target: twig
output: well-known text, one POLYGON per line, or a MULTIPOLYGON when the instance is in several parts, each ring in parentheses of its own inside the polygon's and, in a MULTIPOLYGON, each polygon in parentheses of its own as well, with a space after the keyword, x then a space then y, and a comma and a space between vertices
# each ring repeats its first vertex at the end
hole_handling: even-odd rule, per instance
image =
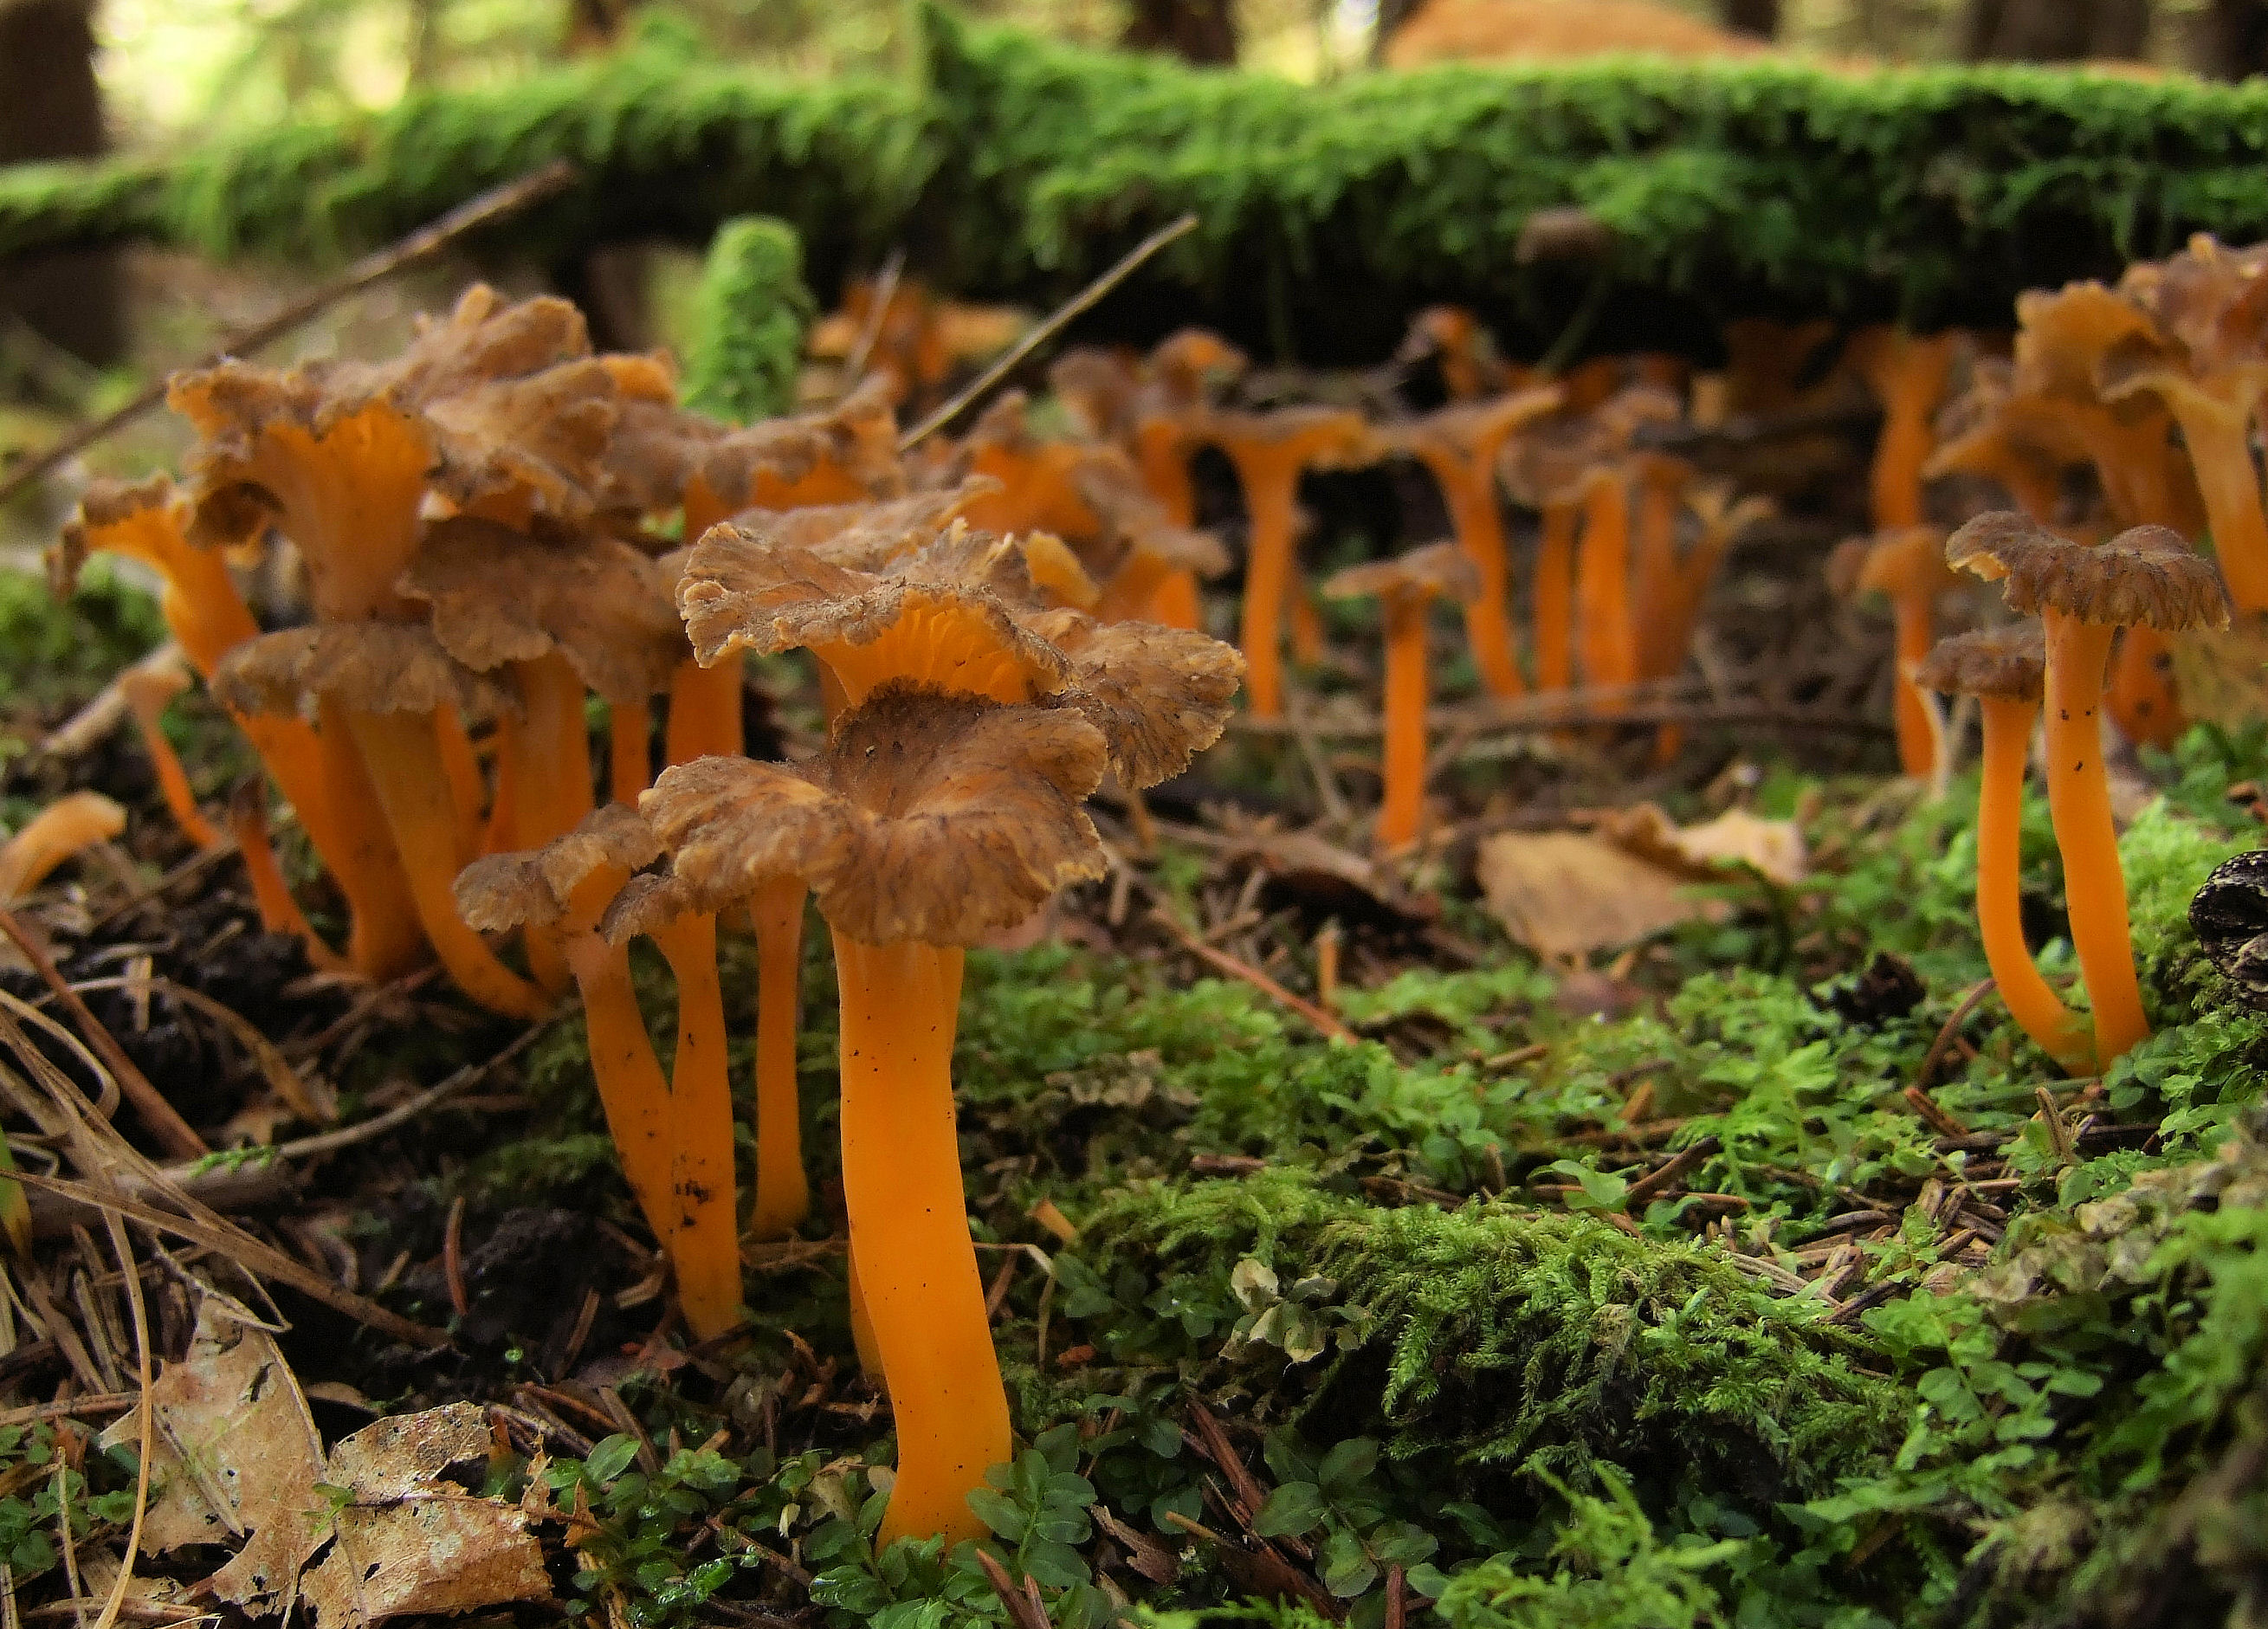
POLYGON ((180 1158, 195 1158, 210 1153, 208 1146, 135 1064, 63 978, 55 964, 10 910, 0 906, 0 930, 17 945, 80 1028, 85 1039, 102 1058, 144 1124, 172 1155, 180 1158))
POLYGON ((1933 1040, 1917 1074, 1913 1086, 1916 1090, 1926 1091, 1933 1083, 1935 1068, 1946 1050, 1949 1047, 1962 1024, 1979 1002, 1995 988, 1995 979, 1988 976, 1970 989, 1942 1026, 1933 1040))
POLYGON ((897 449, 903 453, 949 423, 983 397, 1028 356, 1071 321, 1098 303, 1150 258, 1197 227, 1199 217, 1189 213, 1148 237, 1048 318, 1034 327, 967 387, 901 437, 897 449))
POLYGON ((138 1455, 133 1515, 117 1574, 95 1629, 114 1629, 132 1577, 135 1559, 142 1537, 150 1499, 155 1411, 149 1396, 154 1379, 147 1314, 137 1264, 133 1256, 124 1223, 115 1210, 105 1210, 104 1218, 123 1275, 136 1335, 137 1382, 143 1395, 138 1426, 138 1455))
MULTIPOLYGON (((391 246, 356 262, 335 280, 296 299, 263 321, 232 335, 192 366, 212 367, 229 357, 247 354, 300 327, 337 302, 441 251, 460 238, 562 192, 578 178, 574 165, 562 158, 465 203, 391 246)), ((161 380, 102 419, 66 434, 0 483, 0 505, 73 456, 164 402, 168 384, 161 380)))
POLYGON ((0 1430, 54 1419, 77 1418, 84 1415, 122 1412, 134 1407, 142 1399, 139 1392, 116 1392, 82 1395, 44 1404, 28 1405, 0 1412, 0 1430))
POLYGON ((1325 818, 1336 826, 1344 826, 1351 822, 1351 814, 1344 796, 1313 731, 1307 727, 1305 703, 1295 690, 1288 690, 1285 698, 1285 720, 1315 785, 1325 818))
POLYGON ((98 695, 42 739, 38 748, 42 755, 63 758, 76 757, 104 739, 129 713, 128 689, 136 675, 188 676, 186 654, 178 641, 169 640, 114 676, 98 695))
POLYGON ((1630 1184, 1624 1195, 1624 1210, 1633 1212, 1722 1148, 1721 1140, 1711 1133, 1678 1152, 1661 1166, 1630 1184))
POLYGON ((1904 1100, 1914 1111, 1942 1136, 1955 1139, 1965 1139, 1971 1135, 1970 1128, 1918 1087, 1909 1086, 1902 1094, 1904 1100))
POLYGON ((1204 941, 1163 906, 1153 907, 1151 915, 1189 951, 1219 970, 1247 983, 1304 1019, 1329 1038, 1351 1043, 1359 1039, 1351 1029, 1328 1012, 1289 991, 1264 972, 1204 941))
POLYGON ((878 341, 903 270, 906 254, 902 246, 893 248, 876 282, 871 309, 845 364, 846 395, 860 383, 878 341))
POLYGON ((469 1301, 462 1271, 462 1229, 467 1198, 460 1192, 452 1201, 446 1220, 443 1249, 444 1273, 453 1311, 460 1321, 470 1315, 469 1301))

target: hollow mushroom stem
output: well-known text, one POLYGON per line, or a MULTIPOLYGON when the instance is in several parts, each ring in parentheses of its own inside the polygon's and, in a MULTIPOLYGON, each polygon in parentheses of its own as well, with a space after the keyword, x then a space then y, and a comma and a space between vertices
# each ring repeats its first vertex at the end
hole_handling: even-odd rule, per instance
POLYGON ((651 783, 650 744, 652 723, 650 708, 644 702, 609 704, 609 795, 613 801, 635 807, 638 797, 651 783))
POLYGON ((1484 688, 1492 697, 1518 697, 1527 692, 1514 654, 1508 609, 1509 572, 1501 514, 1495 496, 1494 458, 1476 459, 1428 450, 1420 453, 1443 494, 1453 534, 1474 564, 1480 579, 1480 595, 1463 608, 1472 656, 1484 688))
MULTIPOLYGON (((573 829, 594 807, 583 682, 565 656, 556 652, 512 665, 523 712, 515 729, 499 741, 500 759, 514 786, 510 848, 534 850, 573 829)), ((566 988, 570 974, 556 926, 531 925, 523 934, 530 969, 538 984, 555 996, 566 988)))
POLYGON ((1241 641, 1247 661, 1246 692, 1255 718, 1270 719, 1281 716, 1283 704, 1281 614, 1292 590, 1294 541, 1297 530, 1296 490, 1300 468, 1297 456, 1287 448, 1239 446, 1233 452, 1244 492, 1249 526, 1241 641))
MULTIPOLYGON (((1589 484, 1576 567, 1577 631, 1586 682, 1610 689, 1632 684, 1637 677, 1637 650, 1629 596, 1629 503, 1626 485, 1618 469, 1596 475, 1589 484)), ((1628 705, 1626 697, 1609 696, 1601 703, 1603 711, 1619 711, 1628 705)))
POLYGON ((26 896, 58 866, 94 844, 116 837, 125 829, 125 812, 116 802, 99 793, 85 791, 70 793, 44 807, 0 846, 0 906, 26 896))
POLYGON ((2213 549, 2236 610, 2248 615, 2268 609, 2268 514, 2264 513, 2260 487, 2250 445, 2250 412, 2232 409, 2198 393, 2181 392, 2172 401, 2206 512, 2213 549))
POLYGON ((1917 664, 1927 655, 1934 640, 1933 590, 1915 585, 1895 592, 1891 596, 1896 682, 1894 688, 1894 723, 1903 772, 1919 780, 1928 778, 1935 763, 1940 725, 1911 677, 1917 664))
POLYGON ((1385 634, 1383 794, 1374 838, 1381 853, 1403 853, 1415 845, 1423 829, 1427 747, 1425 719, 1429 688, 1426 659, 1427 594, 1405 589, 1384 596, 1385 634))
POLYGON ((765 882, 748 901, 758 951, 758 999, 755 1069, 757 1145, 755 1200, 749 1225, 753 1236, 763 1239, 785 1237, 809 1215, 809 1184, 802 1159, 797 1044, 802 934, 806 889, 800 879, 791 877, 765 882))
POLYGON ((654 928, 652 935, 671 967, 677 990, 678 1037, 667 1099, 671 1159, 669 1248, 683 1314, 696 1338, 705 1340, 724 1333, 740 1321, 741 1280, 735 1216, 733 1118, 722 994, 717 960, 714 916, 690 912, 654 928))
POLYGON ((425 938, 460 987, 478 1002, 506 1015, 529 1019, 542 1017, 551 1007, 548 995, 498 962, 482 937, 460 917, 451 888, 457 868, 455 814, 432 712, 375 713, 344 708, 339 710, 365 765, 425 938))
POLYGON ((460 713, 452 707, 436 712, 436 729, 456 817, 459 865, 466 864, 478 854, 482 836, 486 787, 478 756, 460 713))
POLYGON ((156 776, 161 795, 183 837, 201 851, 219 845, 220 836, 200 812, 185 768, 163 728, 163 715, 167 704, 188 677, 177 672, 174 677, 129 670, 122 680, 128 704, 156 776))
MULTIPOLYGON (((347 961, 356 971, 378 983, 396 979, 426 963, 431 957, 409 877, 388 829, 387 817, 359 748, 348 710, 330 697, 319 698, 317 735, 324 804, 334 820, 334 845, 319 851, 348 903, 351 918, 347 961)), ((453 806, 450 807, 449 844, 438 854, 444 861, 453 848, 453 806)), ((446 802, 446 783, 437 782, 446 802)))
POLYGON ((2040 974, 2024 939, 2021 918, 2020 849, 2022 789, 2031 728, 2039 711, 2037 702, 2013 697, 1982 696, 1983 764, 1976 837, 1977 858, 1977 905, 1981 939, 1996 987, 2013 1018, 2070 1075, 2088 1074, 2094 1065, 2092 1040, 2086 1021, 2066 1005, 2040 974))
POLYGON ((1536 689, 1545 692, 1567 689, 1573 680, 1572 632, 1574 622, 1575 558, 1582 511, 1575 502, 1548 498, 1541 511, 1541 534, 1535 567, 1533 590, 1534 643, 1536 689))
POLYGON ((841 990, 842 1127, 843 1176, 861 1294, 888 1385, 899 1447, 895 1478, 876 1544, 884 1547, 898 1537, 943 1535, 948 1545, 987 1531, 965 1501, 989 1467, 1012 1456, 1010 1421, 974 1249, 968 1231, 950 1072, 963 953, 909 943, 876 947, 836 932, 834 940, 841 990))
POLYGON ((674 767, 704 756, 733 756, 741 753, 743 743, 741 705, 743 659, 740 652, 727 652, 706 668, 689 657, 679 665, 672 679, 665 741, 666 763, 674 767))
POLYGON ((609 945, 595 932, 582 931, 564 936, 565 951, 584 1002, 586 1043, 602 1109, 633 1198, 656 1232, 658 1242, 674 1261, 674 1141, 670 1113, 671 1089, 663 1076, 634 992, 627 947, 609 945))
POLYGON ((2107 623, 2091 623, 2048 607, 2043 612, 2047 646, 2044 708, 2047 777, 2051 819, 2064 866, 2071 933, 2094 1013, 2095 1063, 2105 1068, 2150 1034, 2134 966, 2124 879, 2102 748, 2100 719, 2105 669, 2117 629, 2107 623))

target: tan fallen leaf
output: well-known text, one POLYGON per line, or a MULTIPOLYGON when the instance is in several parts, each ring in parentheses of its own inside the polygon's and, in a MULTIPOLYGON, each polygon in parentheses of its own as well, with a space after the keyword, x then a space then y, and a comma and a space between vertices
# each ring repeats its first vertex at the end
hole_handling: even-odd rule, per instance
MULTIPOLYGON (((256 1612, 289 1609, 300 1568, 314 1548, 325 1515, 316 1486, 325 1471, 320 1441, 296 1380, 268 1331, 252 1314, 223 1294, 202 1295, 190 1345, 180 1360, 166 1365, 145 1400, 153 1412, 152 1499, 144 1526, 143 1548, 152 1554, 202 1544, 239 1547, 237 1555, 210 1581, 218 1597, 256 1612)), ((139 1441, 137 1412, 115 1422, 101 1438, 105 1446, 139 1441)))
POLYGON ((2170 641, 2175 679, 2183 712, 2193 722, 2210 722, 2232 730, 2268 718, 2268 627, 2254 618, 2235 619, 2226 630, 2192 630, 2170 641))
POLYGON ((1596 951, 1635 942, 1687 920, 1723 910, 1722 904, 1694 896, 1688 879, 1599 835, 1569 832, 1534 834, 1514 833, 1491 835, 1479 845, 1478 874, 1487 908, 1516 941, 1546 958, 1577 959, 1596 951))
POLYGON ((1697 881, 1721 879, 1731 868, 1744 866, 1783 887, 1800 883, 1808 873, 1808 851, 1800 829, 1793 821, 1762 818, 1742 809, 1732 809, 1706 822, 1687 827, 1675 826, 1656 805, 1646 803, 1602 816, 1596 829, 1621 847, 1697 881))
POLYGON ((347 1496, 335 1509, 332 1546, 302 1580, 303 1597, 320 1629, 347 1629, 406 1614, 456 1613, 511 1602, 549 1599, 552 1593, 540 1544, 528 1530, 528 1515, 519 1504, 470 1494, 444 1478, 450 1468, 486 1460, 490 1441, 483 1410, 468 1403, 414 1415, 381 1419, 341 1441, 331 1456, 326 1479, 347 1496))

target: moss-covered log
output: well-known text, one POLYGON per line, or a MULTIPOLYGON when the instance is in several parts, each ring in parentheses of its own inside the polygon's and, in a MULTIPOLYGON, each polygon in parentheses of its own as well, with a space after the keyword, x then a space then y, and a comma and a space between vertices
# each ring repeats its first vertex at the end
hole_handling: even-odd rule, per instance
POLYGON ((1139 338, 1196 316, 1261 348, 1322 358, 1375 358, 1419 304, 1449 299, 1477 306, 1519 347, 1540 350, 1581 310, 1621 344, 1699 344, 1725 315, 1772 309, 1934 322, 2002 322, 2018 289, 2107 272, 2205 228, 2236 240, 2268 235, 2268 90, 2014 68, 1904 71, 1855 77, 1786 63, 1444 69, 1304 88, 1264 76, 1089 52, 932 16, 925 90, 861 77, 806 83, 711 64, 670 41, 504 87, 423 95, 381 116, 342 124, 296 124, 158 165, 0 175, 0 252, 140 235, 222 254, 333 253, 368 247, 549 158, 572 157, 588 175, 578 192, 513 229, 534 247, 656 234, 701 242, 723 218, 760 210, 803 234, 816 288, 899 242, 936 285, 976 297, 1048 299, 1075 287, 1143 232, 1189 209, 1204 223, 1096 315, 1093 328, 1139 338), (1521 257, 1522 231, 1541 209, 1584 208, 1614 233, 1602 260, 1521 257))

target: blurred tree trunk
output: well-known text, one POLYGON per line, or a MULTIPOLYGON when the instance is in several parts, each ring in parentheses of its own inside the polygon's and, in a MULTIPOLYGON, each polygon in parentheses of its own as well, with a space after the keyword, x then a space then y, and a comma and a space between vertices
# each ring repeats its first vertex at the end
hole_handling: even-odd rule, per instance
POLYGON ((2198 72, 2211 77, 2235 80, 2268 70, 2268 0, 2213 0, 2199 24, 2195 38, 2194 65, 2198 72))
MULTIPOLYGON (((0 164, 96 156, 107 145, 99 93, 92 66, 92 0, 0 0, 0 164)), ((0 321, 19 321, 48 341, 92 364, 116 361, 125 344, 117 255, 111 250, 54 253, 0 267, 0 321)))
POLYGON ((1781 0, 1720 0, 1720 14, 1723 26, 1731 32, 1767 40, 1776 40, 1780 26, 1781 0))
POLYGON ((1204 65, 1231 65, 1238 59, 1238 40, 1230 0, 1134 0, 1130 20, 1120 42, 1123 48, 1137 50, 1169 52, 1190 63, 1204 65))
POLYGON ((2130 60, 2141 58, 2146 49, 2150 24, 2150 0, 1970 0, 1963 21, 1962 55, 1970 60, 2036 61, 2130 60))

